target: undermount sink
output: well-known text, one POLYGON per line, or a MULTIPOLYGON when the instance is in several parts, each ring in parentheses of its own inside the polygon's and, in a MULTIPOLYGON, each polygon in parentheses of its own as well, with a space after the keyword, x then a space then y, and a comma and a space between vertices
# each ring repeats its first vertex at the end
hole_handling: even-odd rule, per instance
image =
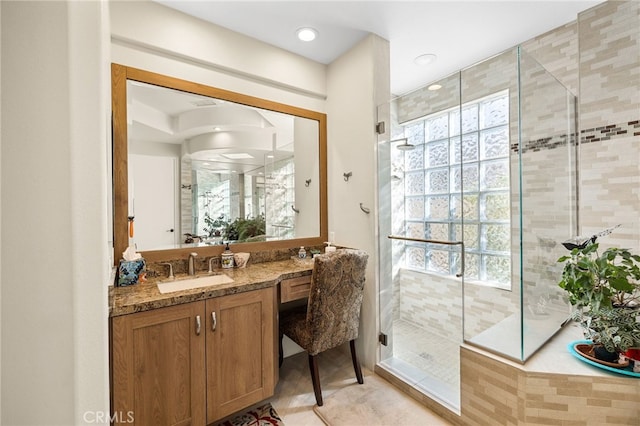
POLYGON ((160 293, 164 294, 179 291, 192 289, 201 287, 205 287, 223 284, 231 283, 234 281, 230 277, 224 274, 218 274, 214 275, 205 275, 197 277, 179 280, 176 280, 161 282, 157 284, 160 293))

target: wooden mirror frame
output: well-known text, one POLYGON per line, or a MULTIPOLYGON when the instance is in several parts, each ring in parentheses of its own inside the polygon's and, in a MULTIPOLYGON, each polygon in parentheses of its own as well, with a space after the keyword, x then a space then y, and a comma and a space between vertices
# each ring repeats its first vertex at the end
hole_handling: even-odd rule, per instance
MULTIPOLYGON (((299 238, 264 242, 236 243, 231 245, 235 252, 245 251, 251 252, 321 245, 328 240, 327 179, 327 137, 326 114, 321 113, 196 83, 147 71, 112 63, 111 68, 112 98, 113 176, 113 224, 114 262, 118 263, 122 254, 129 245, 128 226, 128 145, 127 122, 127 80, 136 81, 196 94, 230 101, 250 106, 315 120, 319 125, 319 185, 320 235, 316 237, 299 238)), ((224 249, 223 245, 212 246, 190 247, 162 250, 145 251, 141 253, 148 262, 155 262, 174 259, 187 258, 189 253, 196 252, 203 256, 212 256, 220 254, 224 249)))

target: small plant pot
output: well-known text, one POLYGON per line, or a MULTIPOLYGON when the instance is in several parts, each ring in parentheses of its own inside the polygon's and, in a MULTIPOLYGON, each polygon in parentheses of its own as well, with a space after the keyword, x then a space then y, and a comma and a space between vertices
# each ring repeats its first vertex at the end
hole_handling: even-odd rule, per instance
POLYGON ((609 352, 604 346, 594 345, 593 355, 599 360, 611 363, 616 363, 619 358, 619 354, 616 352, 609 352))
POLYGON ((575 351, 580 355, 594 362, 614 368, 625 368, 629 366, 629 362, 627 359, 623 362, 618 362, 618 355, 616 352, 614 361, 605 361, 597 358, 594 352, 596 347, 601 347, 601 345, 588 344, 582 343, 577 343, 574 347, 575 351))

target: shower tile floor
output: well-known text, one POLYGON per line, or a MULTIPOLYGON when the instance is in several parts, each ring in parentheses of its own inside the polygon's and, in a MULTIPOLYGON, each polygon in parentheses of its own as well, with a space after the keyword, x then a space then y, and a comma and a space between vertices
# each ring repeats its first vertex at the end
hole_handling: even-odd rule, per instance
POLYGON ((460 405, 459 378, 459 350, 460 342, 446 337, 439 336, 419 326, 408 321, 399 319, 393 321, 392 331, 393 347, 393 357, 381 362, 382 365, 391 370, 398 376, 424 393, 457 411, 460 405))

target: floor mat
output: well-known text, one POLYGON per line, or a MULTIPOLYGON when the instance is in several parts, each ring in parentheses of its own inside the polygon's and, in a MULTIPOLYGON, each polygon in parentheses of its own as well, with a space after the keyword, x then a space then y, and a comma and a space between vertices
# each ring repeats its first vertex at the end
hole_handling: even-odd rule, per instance
POLYGON ((231 419, 219 424, 218 426, 284 426, 284 424, 271 404, 269 403, 264 405, 247 411, 231 419))
POLYGON ((325 398, 323 407, 315 406, 314 411, 328 426, 366 425, 370 426, 377 425, 450 425, 450 423, 440 417, 377 375, 367 375, 363 385, 353 384, 346 387, 325 398))

